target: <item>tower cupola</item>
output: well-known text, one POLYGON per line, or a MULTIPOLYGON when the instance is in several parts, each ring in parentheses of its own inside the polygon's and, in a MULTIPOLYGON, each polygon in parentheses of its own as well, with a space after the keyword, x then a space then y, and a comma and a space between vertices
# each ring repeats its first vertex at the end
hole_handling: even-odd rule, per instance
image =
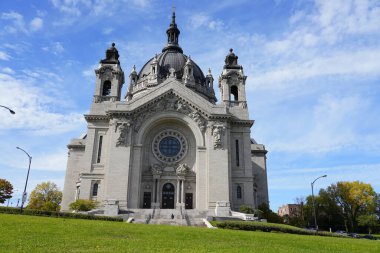
POLYGON ((96 76, 96 85, 94 97, 94 103, 99 103, 107 101, 111 101, 112 102, 116 101, 120 101, 121 90, 124 82, 124 73, 120 66, 119 57, 118 51, 115 46, 115 43, 112 43, 111 47, 106 50, 106 58, 101 60, 98 69, 95 70, 96 76))
POLYGON ((176 21, 175 10, 173 9, 172 15, 172 19, 170 24, 169 27, 166 32, 167 34, 167 45, 163 48, 162 52, 164 52, 170 50, 177 52, 183 53, 183 51, 178 42, 179 41, 179 37, 180 31, 177 26, 176 21))
POLYGON ((119 55, 118 51, 115 46, 115 43, 112 43, 111 47, 106 50, 106 58, 100 61, 100 63, 118 64, 120 64, 119 60, 119 55))
POLYGON ((219 86, 221 93, 222 100, 227 106, 232 107, 239 107, 243 109, 247 109, 246 94, 245 88, 245 84, 247 76, 244 75, 243 68, 242 66, 238 64, 238 57, 233 51, 233 49, 230 49, 228 54, 225 59, 225 64, 221 75, 219 78, 219 86))

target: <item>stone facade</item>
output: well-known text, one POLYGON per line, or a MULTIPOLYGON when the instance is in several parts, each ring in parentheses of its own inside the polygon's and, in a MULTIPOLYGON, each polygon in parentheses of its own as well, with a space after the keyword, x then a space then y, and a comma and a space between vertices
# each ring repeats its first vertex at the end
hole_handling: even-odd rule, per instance
POLYGON ((282 217, 286 216, 291 217, 296 217, 300 215, 301 213, 301 205, 299 204, 285 204, 280 207, 279 207, 278 211, 278 215, 282 217))
POLYGON ((62 205, 62 210, 68 210, 69 204, 77 199, 93 199, 99 201, 106 214, 115 215, 121 210, 142 209, 195 209, 211 215, 228 216, 231 210, 238 210, 240 205, 247 204, 255 207, 264 202, 268 203, 268 196, 265 147, 251 139, 251 128, 255 121, 249 119, 245 89, 246 77, 233 51, 226 56, 224 68, 219 78, 221 101, 216 103, 211 70, 205 77, 202 71, 191 58, 185 55, 178 43, 179 31, 175 22, 175 13, 167 31, 168 41, 162 53, 149 60, 138 74, 134 66, 129 76, 129 83, 125 100, 121 99, 121 90, 124 83, 124 73, 120 65, 118 52, 114 44, 106 52, 106 57, 95 71, 96 81, 94 97, 89 113, 85 115, 88 126, 87 134, 79 139, 73 139, 68 146, 69 151, 62 205))

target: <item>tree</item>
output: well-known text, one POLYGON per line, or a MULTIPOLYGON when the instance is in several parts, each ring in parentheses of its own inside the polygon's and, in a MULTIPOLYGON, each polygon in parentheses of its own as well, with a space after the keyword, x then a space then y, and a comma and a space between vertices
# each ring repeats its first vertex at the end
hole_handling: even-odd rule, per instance
POLYGON ((372 230, 379 222, 379 221, 378 217, 374 214, 368 214, 366 215, 362 215, 358 217, 358 224, 359 226, 368 227, 368 233, 371 234, 372 230))
POLYGON ((357 225, 357 219, 359 215, 364 214, 369 214, 374 212, 376 207, 376 194, 370 184, 366 184, 362 182, 357 181, 351 182, 344 182, 343 181, 332 185, 327 188, 326 193, 330 198, 335 200, 336 205, 340 207, 340 212, 347 222, 349 226, 351 231, 356 231, 357 225))
POLYGON ((98 202, 92 200, 78 199, 77 200, 69 205, 70 209, 76 211, 89 211, 97 207, 98 203, 98 202))
POLYGON ((37 185, 33 191, 31 192, 30 197, 29 203, 27 207, 29 209, 33 209, 51 211, 59 211, 62 198, 62 192, 60 191, 55 183, 48 181, 37 185))
POLYGON ((380 216, 380 194, 376 194, 375 201, 375 213, 379 218, 380 216))
POLYGON ((289 215, 285 215, 283 218, 285 222, 286 223, 290 225, 300 227, 304 227, 306 226, 305 215, 305 206, 304 208, 305 203, 305 199, 302 197, 297 197, 295 200, 297 207, 296 211, 294 211, 289 215))
POLYGON ((262 203, 262 204, 258 206, 258 208, 262 213, 261 212, 261 217, 262 219, 266 219, 268 222, 277 223, 282 223, 283 221, 281 217, 276 213, 275 213, 270 209, 268 204, 266 203, 262 203))
POLYGON ((11 198, 12 196, 13 191, 13 187, 11 183, 5 179, 0 179, 0 203, 3 204, 6 200, 11 198))

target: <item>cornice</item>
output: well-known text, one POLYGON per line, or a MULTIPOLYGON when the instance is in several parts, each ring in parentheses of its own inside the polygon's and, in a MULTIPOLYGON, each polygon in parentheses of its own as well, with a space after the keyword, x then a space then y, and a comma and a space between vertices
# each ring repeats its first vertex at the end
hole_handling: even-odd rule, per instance
POLYGON ((85 114, 84 117, 86 120, 87 121, 108 121, 110 119, 108 115, 99 115, 89 114, 85 114))
POLYGON ((255 121, 253 120, 231 120, 231 124, 233 125, 246 126, 252 127, 255 121))

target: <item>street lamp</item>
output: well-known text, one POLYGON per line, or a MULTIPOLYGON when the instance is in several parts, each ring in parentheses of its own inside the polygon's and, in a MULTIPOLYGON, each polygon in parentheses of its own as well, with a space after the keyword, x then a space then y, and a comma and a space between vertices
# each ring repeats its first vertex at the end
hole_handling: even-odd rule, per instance
POLYGON ((318 228, 316 214, 315 201, 313 189, 314 183, 319 179, 325 177, 327 177, 327 175, 322 175, 324 176, 321 176, 315 179, 311 184, 312 193, 313 209, 315 224, 315 228, 317 233, 318 232, 318 228))
POLYGON ((0 107, 6 108, 8 110, 10 110, 8 111, 12 114, 16 114, 14 113, 16 112, 11 109, 5 106, 0 105, 0 107))
POLYGON ((26 191, 28 180, 30 169, 32 158, 25 150, 19 147, 15 147, 18 149, 22 151, 28 156, 29 160, 29 164, 26 180, 24 190, 23 192, 21 204, 20 211, 21 213, 23 210, 23 206, 26 199, 26 191))

